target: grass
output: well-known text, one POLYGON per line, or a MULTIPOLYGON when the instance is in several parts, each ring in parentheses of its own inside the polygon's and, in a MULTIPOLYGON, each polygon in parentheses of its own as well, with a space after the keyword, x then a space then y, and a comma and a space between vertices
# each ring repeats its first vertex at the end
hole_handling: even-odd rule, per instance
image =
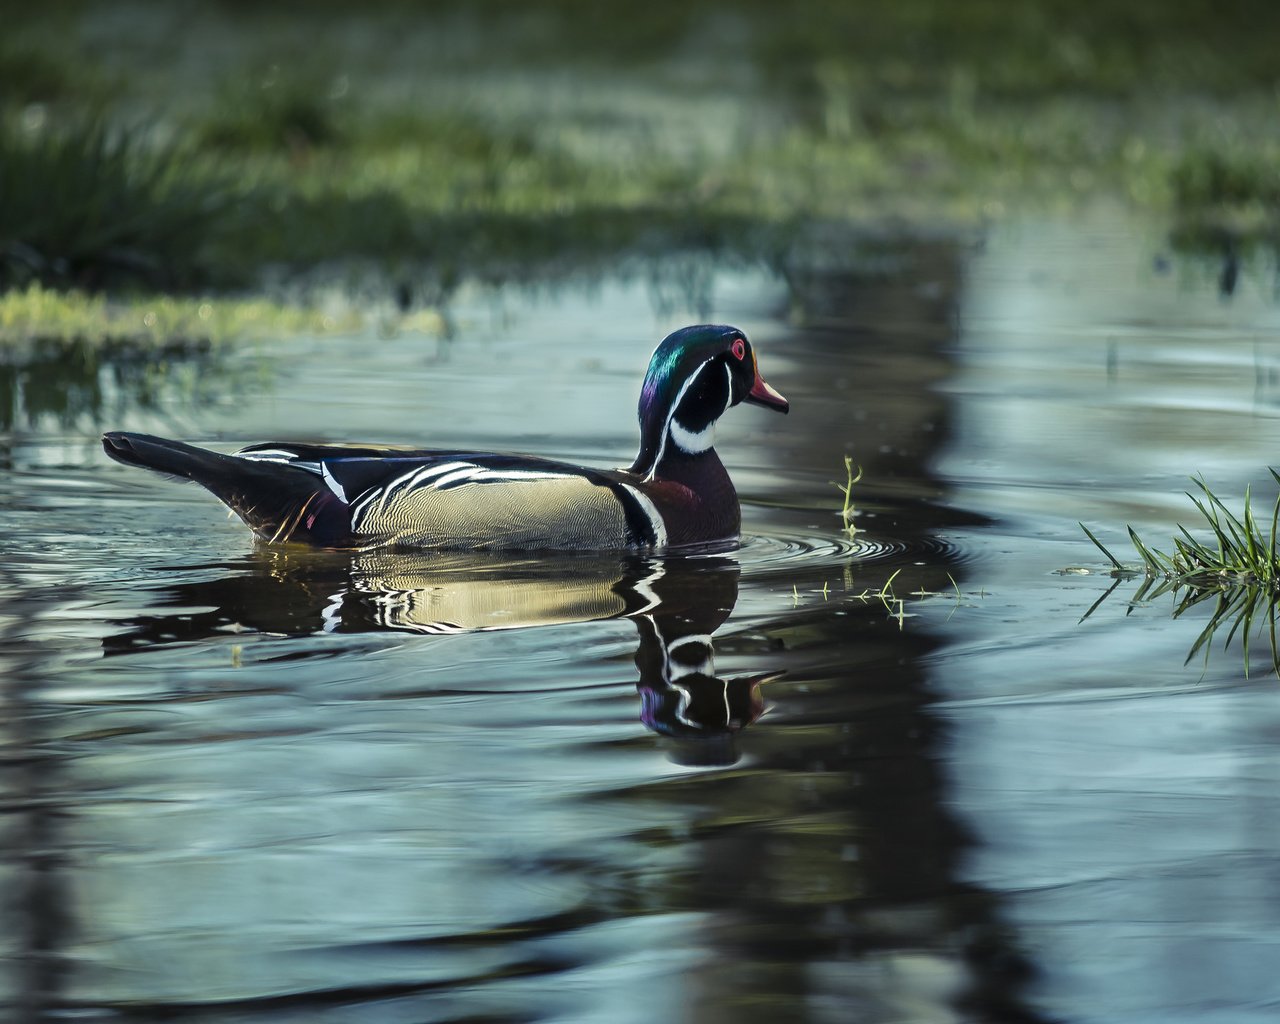
POLYGON ((1022 205, 1063 207, 1114 194, 1180 221, 1183 239, 1280 238, 1280 155, 1274 135, 1274 5, 1251 1, 1082 5, 1055 0, 1033 5, 872 0, 858 6, 816 1, 803 17, 759 0, 689 5, 663 0, 641 7, 553 0, 534 6, 504 0, 416 5, 390 0, 355 11, 347 4, 217 5, 182 14, 138 0, 113 13, 79 0, 43 7, 0 1, 7 37, 0 54, 0 287, 36 280, 65 287, 244 288, 280 268, 305 274, 336 265, 369 264, 395 286, 421 281, 421 302, 441 302, 460 281, 536 280, 595 271, 608 260, 659 267, 670 252, 749 261, 774 258, 814 223, 862 228, 892 219, 934 227, 987 218, 1022 205))
MULTIPOLYGON (((1188 494, 1211 534, 1210 541, 1199 540, 1181 525, 1169 553, 1145 543, 1130 526, 1128 532, 1146 575, 1163 579, 1175 584, 1199 587, 1244 586, 1280 590, 1280 551, 1277 547, 1277 528, 1280 524, 1280 496, 1276 501, 1267 519, 1260 523, 1253 512, 1251 490, 1246 490, 1242 514, 1237 517, 1201 478, 1192 478, 1201 495, 1188 494)), ((1120 572, 1130 571, 1084 525, 1080 524, 1087 536, 1120 572)), ((1280 475, 1273 469, 1270 474, 1280 485, 1280 475)))
POLYGON ((112 128, 99 120, 51 130, 30 130, 10 117, 0 124, 0 287, 20 286, 30 281, 100 287, 123 281, 143 281, 156 288, 189 285, 202 275, 201 252, 218 218, 224 213, 232 198, 228 182, 208 169, 191 169, 176 149, 149 145, 142 132, 112 128))
POLYGON ((338 315, 306 307, 285 305, 261 298, 235 299, 224 297, 178 297, 161 294, 137 295, 124 299, 81 291, 63 291, 34 283, 0 294, 0 350, 11 351, 64 339, 105 346, 164 347, 174 351, 206 348, 244 339, 286 334, 350 332, 366 326, 352 311, 338 315))
MULTIPOLYGON (((872 600, 880 601, 889 617, 897 622, 899 629, 903 629, 905 619, 914 614, 907 611, 907 599, 898 595, 893 584, 903 569, 896 569, 878 588, 865 587, 859 592, 854 592, 852 559, 845 568, 844 590, 852 599, 864 604, 872 600)), ((851 457, 847 455, 843 457, 846 477, 845 483, 831 482, 842 494, 843 502, 840 514, 843 534, 852 541, 860 530, 854 523, 857 512, 852 496, 854 487, 863 477, 862 467, 855 468, 851 457)), ((921 584, 907 596, 919 601, 938 596, 944 592, 929 589, 921 584)), ((964 597, 954 577, 948 572, 947 577, 957 608, 963 604, 964 597)), ((793 601, 797 606, 801 600, 797 585, 793 585, 793 601)), ((824 601, 828 599, 830 589, 825 581, 821 593, 824 601)))
MULTIPOLYGON (((947 594, 953 601, 953 613, 960 607, 973 607, 965 601, 967 596, 985 598, 985 592, 981 591, 968 595, 964 594, 952 575, 947 573, 949 588, 941 590, 928 589, 922 582, 904 598, 894 590, 894 582, 903 570, 901 568, 894 571, 880 586, 873 588, 867 587, 858 592, 852 591, 852 572, 846 569, 845 586, 848 598, 864 605, 872 601, 879 601, 889 618, 896 622, 901 631, 904 627, 906 618, 915 617, 916 613, 907 610, 908 598, 914 599, 913 603, 921 602, 947 594)), ((824 584, 823 596, 825 601, 828 591, 824 584)), ((799 596, 796 590, 795 599, 799 603, 799 596)))
POLYGON ((656 272, 694 254, 726 263, 766 258, 786 245, 780 238, 791 228, 736 203, 693 204, 672 196, 666 171, 645 180, 589 166, 552 147, 534 148, 527 137, 445 117, 418 120, 410 142, 382 140, 349 150, 341 145, 250 148, 231 157, 220 143, 217 152, 129 131, 110 131, 99 121, 82 128, 28 130, 12 117, 0 125, 0 288, 39 282, 60 287, 170 289, 241 289, 258 285, 268 267, 299 273, 369 265, 395 286, 409 288, 413 304, 442 304, 462 281, 532 283, 641 267, 656 272))
MULTIPOLYGON (((1268 642, 1270 657, 1269 669, 1280 678, 1280 647, 1277 636, 1277 620, 1280 616, 1280 594, 1272 587, 1249 583, 1207 582, 1203 579, 1191 584, 1177 578, 1146 576, 1128 601, 1130 607, 1156 600, 1168 594, 1174 597, 1173 618, 1179 618, 1195 609, 1210 608, 1210 615, 1187 654, 1185 664, 1203 652, 1206 665, 1211 652, 1212 641, 1221 633, 1224 651, 1239 637, 1241 641, 1245 676, 1250 677, 1253 662, 1251 647, 1252 637, 1265 636, 1268 642)), ((1115 583, 1089 608, 1081 620, 1087 619, 1112 595, 1123 579, 1132 575, 1127 571, 1117 571, 1115 583)))
POLYGON ((68 60, 50 46, 25 46, 11 38, 0 41, 0 81, 5 83, 6 99, 10 104, 23 105, 54 102, 103 88, 103 82, 83 65, 68 60))
POLYGON ((242 152, 280 150, 301 154, 314 148, 336 146, 345 140, 339 112, 340 90, 317 74, 299 74, 282 71, 278 64, 261 69, 249 69, 224 81, 210 110, 196 122, 192 130, 195 145, 201 150, 242 152))
MULTIPOLYGON (((1186 659, 1188 663, 1202 650, 1207 665, 1212 640, 1220 633, 1224 634, 1222 646, 1227 650, 1238 635, 1241 639, 1245 677, 1250 675, 1252 661, 1250 649, 1252 636, 1266 636, 1269 644, 1270 670, 1280 677, 1280 646, 1277 642, 1277 595, 1273 588, 1251 585, 1234 585, 1212 590, 1190 588, 1174 591, 1178 600, 1173 612, 1175 619, 1193 609, 1212 602, 1210 617, 1190 649, 1186 659)), ((1153 592, 1135 596, 1135 600, 1155 599, 1159 594, 1153 592)))
MULTIPOLYGON (((1128 534, 1141 560, 1141 569, 1135 571, 1121 562, 1088 528, 1080 524, 1085 533, 1113 565, 1118 578, 1115 585, 1086 612, 1085 619, 1111 594, 1122 578, 1141 573, 1145 578, 1130 602, 1136 604, 1172 593, 1177 601, 1173 613, 1175 618, 1212 602, 1211 616, 1188 653, 1187 662, 1203 650, 1207 659, 1213 637, 1225 630, 1224 647, 1228 647, 1237 636, 1241 637, 1246 677, 1249 673, 1251 636, 1265 634, 1269 643, 1272 670, 1280 677, 1280 645, 1277 641, 1277 620, 1280 601, 1280 496, 1261 522, 1254 512, 1251 492, 1247 488, 1241 513, 1237 515, 1199 478, 1192 478, 1201 495, 1188 494, 1209 532, 1209 540, 1200 540, 1181 525, 1168 553, 1144 542, 1130 526, 1128 534)), ((1280 475, 1273 468, 1270 475, 1280 485, 1280 475)))

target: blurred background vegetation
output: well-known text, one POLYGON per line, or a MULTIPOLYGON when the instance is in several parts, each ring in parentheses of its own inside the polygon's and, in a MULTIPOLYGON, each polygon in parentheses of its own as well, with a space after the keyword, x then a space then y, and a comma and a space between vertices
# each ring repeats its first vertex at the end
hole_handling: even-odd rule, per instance
POLYGON ((441 303, 462 280, 534 282, 696 253, 727 261, 781 261, 792 247, 832 231, 950 231, 1015 214, 1118 201, 1167 219, 1176 238, 1236 250, 1280 237, 1280 7, 1271 0, 1119 0, 1113 3, 884 0, 798 2, 650 0, 642 4, 597 0, 336 3, 331 0, 34 4, 0 1, 0 289, 253 290, 319 275, 375 283, 406 305, 441 303))

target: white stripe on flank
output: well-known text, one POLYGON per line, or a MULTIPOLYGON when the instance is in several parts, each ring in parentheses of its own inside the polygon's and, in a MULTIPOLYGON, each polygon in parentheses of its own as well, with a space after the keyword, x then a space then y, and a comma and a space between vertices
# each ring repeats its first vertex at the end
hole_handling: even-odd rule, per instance
POLYGON ((537 480, 581 478, 579 474, 539 470, 499 469, 477 466, 468 471, 458 471, 433 482, 431 486, 443 488, 459 481, 484 483, 505 482, 519 482, 537 480))
POLYGON ((418 467, 398 477, 383 486, 388 495, 391 491, 403 488, 411 488, 419 485, 432 477, 460 470, 472 470, 476 468, 472 463, 457 461, 423 467, 418 467))
POLYGON ((384 513, 394 493, 412 489, 435 476, 465 467, 475 468, 470 462, 443 462, 436 466, 419 466, 372 490, 351 509, 351 527, 355 530, 370 503, 376 501, 384 513))
POLYGON ((365 510, 368 505, 382 494, 382 488, 374 488, 361 497, 355 505, 351 506, 350 514, 351 518, 351 527, 353 531, 357 528, 365 510))
POLYGON ((654 537, 654 548, 664 548, 669 541, 665 524, 660 513, 650 498, 631 485, 623 483, 621 485, 635 500, 644 512, 649 521, 654 537))
POLYGON ((499 480, 521 481, 526 480, 566 479, 585 479, 582 474, 547 470, 496 469, 483 468, 477 478, 488 481, 499 480))
POLYGON ((542 470, 496 469, 464 461, 452 461, 413 469, 362 495, 351 508, 352 530, 358 530, 363 519, 374 513, 373 504, 384 513, 389 504, 407 493, 420 488, 442 489, 456 484, 518 482, 540 480, 580 478, 579 474, 542 470))
POLYGON ((351 510, 352 530, 358 529, 361 521, 369 511, 370 504, 376 501, 384 508, 394 491, 415 486, 433 476, 466 467, 472 467, 471 463, 455 461, 424 467, 416 467, 385 484, 371 490, 358 500, 351 510))
POLYGON ((473 480, 480 474, 484 472, 482 468, 474 465, 469 465, 464 468, 446 474, 433 481, 430 486, 440 488, 461 480, 473 480))
POLYGON ((322 462, 320 465, 322 478, 334 494, 342 501, 346 504, 347 500, 345 492, 342 486, 334 477, 330 471, 328 464, 322 462))

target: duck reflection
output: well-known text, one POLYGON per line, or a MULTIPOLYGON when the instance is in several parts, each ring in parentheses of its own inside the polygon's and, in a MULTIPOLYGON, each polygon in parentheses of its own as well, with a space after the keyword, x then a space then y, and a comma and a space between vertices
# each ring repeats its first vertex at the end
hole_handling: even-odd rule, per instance
POLYGON ((220 565, 216 577, 176 584, 157 600, 163 611, 118 623, 126 628, 103 640, 104 654, 116 655, 152 646, 201 641, 239 632, 297 635, 394 631, 427 634, 467 633, 624 618, 636 622, 639 640, 636 656, 642 723, 674 741, 673 758, 684 763, 730 763, 737 759, 735 736, 764 713, 761 685, 777 673, 725 678, 715 674, 712 633, 727 620, 737 601, 739 569, 734 559, 712 555, 671 559, 613 556, 567 556, 543 557, 425 552, 314 552, 264 548, 242 561, 220 565))

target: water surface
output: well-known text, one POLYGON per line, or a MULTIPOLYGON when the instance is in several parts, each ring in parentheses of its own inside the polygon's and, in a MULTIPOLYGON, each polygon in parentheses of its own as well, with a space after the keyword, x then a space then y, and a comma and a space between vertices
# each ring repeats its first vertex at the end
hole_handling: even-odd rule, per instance
POLYGON ((188 370, 136 387, 109 360, 72 383, 97 404, 12 385, 3 438, 0 641, 4 670, 3 999, 15 1017, 117 1021, 793 1021, 1270 1021, 1280 1001, 1279 696, 1274 678, 1246 677, 1238 647, 1183 665, 1206 616, 1171 617, 1167 600, 1132 605, 1127 583, 1080 621, 1114 581, 1075 523, 1084 519, 1120 552, 1126 522, 1162 542, 1189 513, 1186 476, 1201 471, 1229 501, 1267 478, 1277 417, 1277 303, 1262 271, 1222 298, 1212 268, 1164 261, 1160 231, 1105 217, 1076 224, 1022 223, 974 240, 890 240, 816 257, 788 273, 710 273, 696 296, 630 279, 542 294, 476 290, 452 309, 453 335, 280 340, 188 370), (637 387, 650 348, 669 329, 702 318, 738 323, 754 338, 763 372, 793 403, 786 419, 744 406, 723 421, 718 446, 745 502, 742 550, 690 559, 341 555, 260 550, 206 493, 109 463, 96 442, 100 428, 146 430, 219 446, 297 438, 492 447, 612 466, 631 460, 637 387), (846 453, 861 466, 856 537, 844 537, 838 513, 846 453))

